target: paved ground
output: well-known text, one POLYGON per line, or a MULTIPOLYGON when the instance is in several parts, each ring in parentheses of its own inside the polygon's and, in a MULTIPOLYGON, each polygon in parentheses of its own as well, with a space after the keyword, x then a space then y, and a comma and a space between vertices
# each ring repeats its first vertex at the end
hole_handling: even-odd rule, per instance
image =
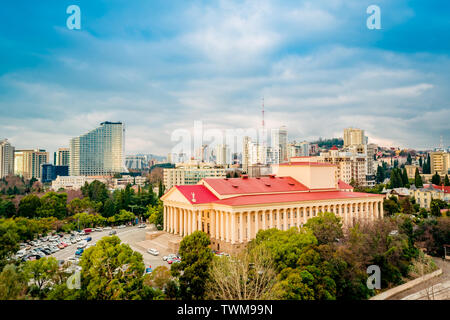
MULTIPOLYGON (((138 245, 137 243, 141 242, 145 240, 145 234, 147 230, 144 228, 137 228, 137 226, 127 226, 126 228, 120 229, 114 229, 117 233, 116 235, 120 238, 123 243, 129 244, 132 249, 139 252, 143 255, 144 262, 146 267, 150 266, 154 269, 158 266, 163 265, 169 267, 168 263, 162 260, 163 256, 173 252, 164 251, 160 251, 160 255, 154 256, 148 253, 144 247, 138 245)), ((70 257, 74 256, 77 249, 77 244, 73 244, 51 255, 60 260, 66 260, 70 257)), ((95 244, 98 240, 105 236, 107 236, 110 230, 100 231, 101 232, 95 231, 88 235, 92 237, 92 239, 89 243, 95 244)))
POLYGON ((450 261, 446 261, 442 259, 438 258, 433 258, 437 266, 443 271, 441 275, 437 277, 433 278, 414 287, 391 297, 389 300, 450 300, 450 261))

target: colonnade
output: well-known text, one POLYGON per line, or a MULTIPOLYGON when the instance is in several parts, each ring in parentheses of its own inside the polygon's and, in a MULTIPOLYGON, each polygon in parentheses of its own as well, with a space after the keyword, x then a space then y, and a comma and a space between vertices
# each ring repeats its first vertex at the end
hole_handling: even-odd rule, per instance
POLYGON ((314 217, 320 212, 331 212, 342 218, 343 225, 352 225, 354 219, 365 221, 371 221, 383 217, 383 209, 382 200, 377 200, 373 201, 354 201, 345 203, 286 206, 275 208, 260 209, 250 208, 239 210, 227 210, 204 208, 186 208, 164 204, 164 231, 183 236, 189 235, 195 231, 200 230, 209 234, 211 238, 218 240, 229 242, 233 244, 246 242, 256 237, 256 233, 262 229, 277 228, 281 230, 287 230, 292 227, 301 227, 309 218, 314 217))

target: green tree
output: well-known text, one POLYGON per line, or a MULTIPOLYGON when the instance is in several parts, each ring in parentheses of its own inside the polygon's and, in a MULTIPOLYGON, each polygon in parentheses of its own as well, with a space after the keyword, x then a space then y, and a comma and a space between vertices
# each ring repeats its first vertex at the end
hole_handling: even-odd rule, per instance
POLYGON ((209 267, 213 258, 213 254, 209 246, 210 244, 210 240, 207 234, 201 231, 196 231, 189 235, 184 237, 180 244, 179 253, 181 257, 181 262, 171 266, 172 276, 179 277, 180 289, 181 298, 187 300, 198 299, 204 299, 206 286, 208 281, 209 267))
POLYGON ((390 199, 384 199, 383 204, 383 208, 386 213, 386 215, 393 215, 401 211, 400 208, 397 197, 393 196, 392 196, 388 198, 390 199))
POLYGON ((158 199, 162 197, 164 195, 165 189, 164 185, 163 185, 162 181, 159 181, 158 190, 158 199))
POLYGON ((402 174, 401 179, 402 177, 402 183, 404 187, 409 188, 410 186, 408 177, 406 169, 407 168, 403 168, 402 170, 402 174))
POLYGON ((438 187, 441 183, 441 179, 439 174, 437 173, 439 172, 435 172, 435 173, 432 177, 431 183, 435 185, 438 185, 438 187))
POLYGON ((384 167, 379 165, 377 168, 376 179, 377 183, 383 183, 386 177, 386 175, 384 167))
POLYGON ((41 199, 41 205, 36 211, 38 217, 55 217, 58 219, 62 219, 67 217, 67 194, 65 193, 58 194, 58 193, 52 191, 45 194, 41 199))
POLYGON ((31 261, 26 261, 23 267, 23 271, 26 277, 31 280, 33 285, 37 288, 37 294, 41 299, 45 293, 44 289, 48 289, 52 284, 55 279, 55 276, 58 271, 59 267, 58 261, 53 257, 45 257, 40 259, 31 261))
POLYGON ((406 164, 411 165, 412 163, 412 158, 410 153, 408 153, 406 164))
POLYGON ((444 180, 444 186, 450 186, 450 181, 448 175, 449 174, 446 174, 444 180))
POLYGON ((341 218, 337 217, 332 213, 328 212, 320 212, 317 217, 310 218, 304 226, 311 229, 319 244, 325 244, 334 243, 338 241, 343 235, 341 218))
POLYGON ((432 199, 430 205, 430 212, 432 216, 439 217, 441 216, 441 209, 445 209, 447 208, 447 204, 445 201, 438 199, 432 199))
POLYGON ((91 201, 96 202, 101 202, 103 205, 105 202, 109 197, 109 192, 105 184, 97 180, 94 180, 93 182, 89 184, 86 182, 84 186, 81 189, 83 196, 88 197, 91 201))
POLYGON ((27 289, 27 280, 23 273, 13 264, 9 264, 5 266, 0 274, 0 300, 16 300, 25 298, 25 296, 27 289))
POLYGON ((22 198, 19 204, 18 211, 18 215, 22 217, 25 217, 32 218, 36 217, 36 213, 37 209, 41 206, 41 201, 39 197, 33 194, 29 194, 22 198))
POLYGON ((0 221, 0 270, 7 264, 9 259, 19 250, 19 244, 20 238, 17 232, 17 228, 13 221, 4 221, 0 221))
POLYGON ((14 204, 10 201, 6 200, 2 200, 0 197, 0 216, 3 217, 13 217, 16 213, 16 208, 14 204))
POLYGON ((415 175, 415 185, 417 188, 421 188, 423 187, 423 183, 419 172, 418 168, 416 168, 415 175))
POLYGON ((266 246, 272 253, 277 271, 280 271, 288 267, 295 268, 303 248, 309 245, 317 244, 318 242, 311 229, 307 228, 291 228, 285 231, 274 228, 266 230, 261 230, 257 233, 256 238, 251 241, 249 245, 250 247, 255 246, 266 246))
POLYGON ((95 246, 88 248, 83 254, 81 258, 80 265, 82 267, 81 276, 81 286, 82 298, 90 300, 133 300, 146 298, 146 293, 143 282, 144 267, 143 258, 141 254, 132 250, 129 245, 121 243, 120 239, 116 236, 105 237, 98 241, 95 246))

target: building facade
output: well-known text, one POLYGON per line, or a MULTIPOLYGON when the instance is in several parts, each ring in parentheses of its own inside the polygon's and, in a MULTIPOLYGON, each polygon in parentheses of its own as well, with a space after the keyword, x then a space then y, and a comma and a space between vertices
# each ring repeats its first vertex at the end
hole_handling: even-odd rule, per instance
POLYGON ((445 174, 449 174, 450 172, 450 153, 445 152, 441 151, 436 151, 438 152, 431 152, 430 155, 430 160, 431 174, 435 174, 436 172, 441 176, 445 176, 445 174))
POLYGON ((44 183, 52 182, 54 180, 59 176, 68 176, 69 174, 69 167, 66 165, 58 165, 46 164, 42 164, 41 167, 41 182, 44 183))
POLYGON ((39 149, 34 149, 32 150, 16 150, 14 154, 14 164, 15 168, 14 171, 16 175, 21 176, 25 179, 30 179, 34 178, 39 179, 41 178, 41 165, 48 163, 49 159, 49 154, 45 150, 39 149))
POLYGON ((366 138, 365 140, 364 130, 355 128, 345 128, 344 131, 344 138, 343 136, 344 143, 344 147, 347 147, 351 145, 359 145, 366 144, 366 138))
POLYGON ((448 203, 450 202, 450 186, 439 186, 431 184, 422 186, 424 188, 416 188, 413 184, 410 188, 410 195, 414 197, 417 203, 423 208, 430 209, 431 201, 434 199, 438 199, 444 201, 448 203))
POLYGON ((54 165, 57 166, 69 166, 70 162, 70 149, 68 148, 59 148, 55 153, 55 158, 54 165))
POLYGON ((9 143, 7 139, 3 139, 5 140, 0 140, 0 178, 3 178, 9 175, 13 175, 14 173, 14 158, 15 148, 9 143))
POLYGON ((332 212, 341 218, 345 226, 350 226, 357 220, 369 222, 383 217, 383 195, 352 192, 352 187, 336 179, 336 165, 313 162, 279 164, 275 169, 277 173, 267 177, 253 178, 244 175, 240 178, 204 179, 195 185, 174 186, 161 199, 164 204, 164 231, 185 237, 198 229, 210 235, 212 249, 234 252, 241 250, 250 240, 254 239, 259 230, 273 228, 287 230, 292 227, 301 227, 311 218, 324 211, 332 212))
POLYGON ((204 163, 198 161, 192 160, 187 163, 182 163, 176 164, 176 168, 163 168, 163 180, 166 191, 176 185, 191 185, 197 183, 204 178, 226 178, 226 168, 218 168, 213 165, 215 164, 204 163))
POLYGON ((71 176, 96 176, 111 175, 118 173, 127 172, 124 161, 125 128, 122 122, 102 122, 99 127, 81 136, 71 139, 70 144, 70 159, 69 172, 71 176))

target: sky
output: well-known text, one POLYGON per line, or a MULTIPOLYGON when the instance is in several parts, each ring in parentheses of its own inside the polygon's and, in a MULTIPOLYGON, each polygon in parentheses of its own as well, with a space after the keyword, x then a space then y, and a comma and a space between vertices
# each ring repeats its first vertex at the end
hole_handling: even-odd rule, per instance
POLYGON ((123 121, 126 126, 126 154, 149 153, 166 155, 176 143, 170 137, 175 130, 194 128, 194 121, 202 121, 204 127, 213 129, 257 128, 261 122, 261 103, 264 96, 266 127, 271 128, 287 125, 289 139, 299 141, 342 136, 344 127, 357 127, 365 130, 370 142, 385 146, 425 149, 438 147, 441 135, 445 146, 450 146, 450 1, 389 0, 239 1, 200 1, 60 0, 20 1, 2 2, 0 9, 0 138, 7 138, 17 148, 43 148, 50 152, 69 145, 70 138, 86 133, 105 121, 123 121), (68 30, 66 8, 77 4, 81 11, 81 30, 68 30), (381 29, 367 29, 368 5, 378 5, 381 10, 381 29))

